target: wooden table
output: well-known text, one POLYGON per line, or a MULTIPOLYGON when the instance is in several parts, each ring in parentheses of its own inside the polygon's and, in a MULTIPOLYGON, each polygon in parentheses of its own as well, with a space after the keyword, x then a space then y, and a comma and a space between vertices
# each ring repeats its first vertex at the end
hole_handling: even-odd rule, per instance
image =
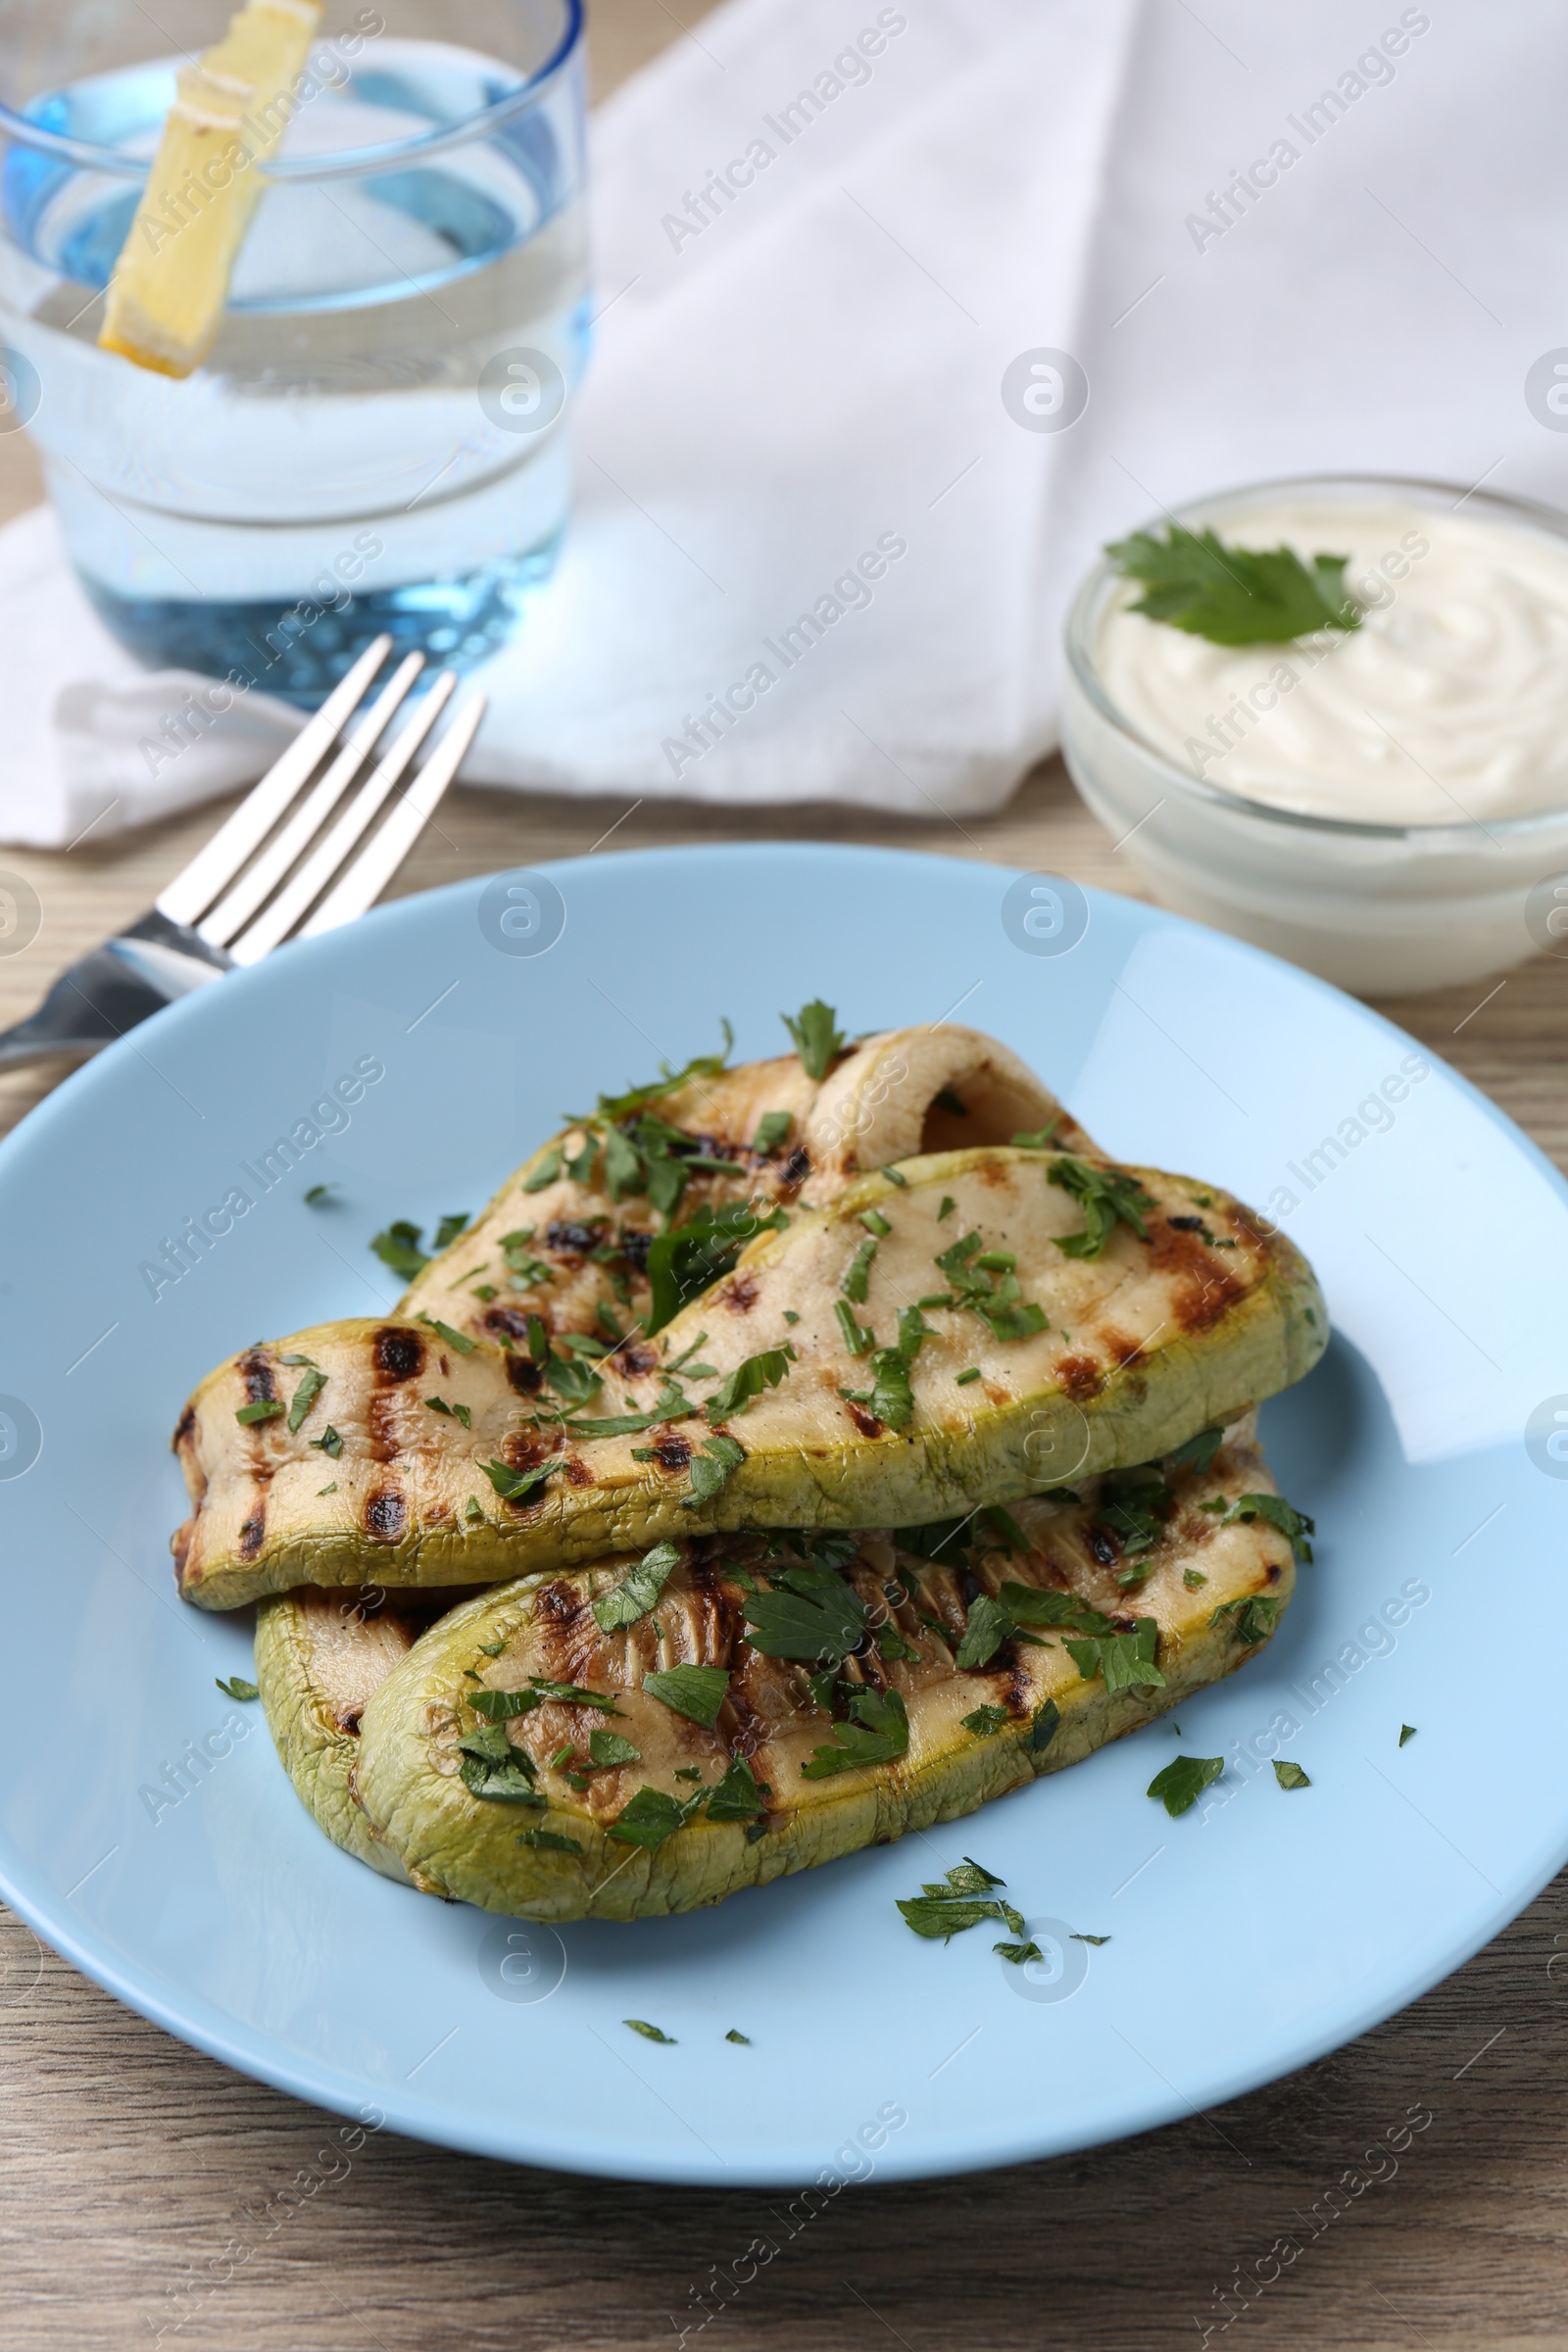
MULTIPOLYGON (((991 2351, 1120 2352, 1219 2339, 1222 2289, 1242 2265, 1254 2284, 1244 2340, 1277 2346, 1568 2346, 1568 2123, 1558 2104, 1568 2074, 1568 1896, 1564 1878, 1467 1968, 1397 2019, 1303 2073, 1223 2109, 1087 2156, 941 2184, 851 2187, 697 2337, 707 2352, 991 2351), (1392 2177, 1361 2194, 1268 2286, 1269 2249, 1411 2107, 1432 2112, 1392 2177)), ((473 2352, 673 2346, 712 2270, 775 2227, 762 2194, 635 2188, 510 2168, 376 2134, 338 2180, 276 2227, 251 2220, 312 2165, 336 2121, 188 2051, 86 1983, 0 1911, 0 2343, 11 2352, 163 2342, 192 2352, 405 2352, 437 2344, 473 2352)), ((1568 1105, 1559 1077, 1568 965, 1541 958, 1506 979, 1383 1007, 1460 1068, 1568 1166, 1568 1105)), ((722 811, 507 796, 459 789, 396 884, 406 893, 498 866, 585 852, 618 817, 617 847, 723 840, 735 830, 722 811)), ((824 808, 747 816, 749 836, 876 842, 1055 869, 1123 892, 1137 885, 1053 762, 992 820, 898 822, 824 808)), ((58 965, 142 906, 213 826, 214 809, 129 838, 55 856, 0 851, 39 891, 45 922, 32 948, 0 965, 0 1022, 26 1010, 58 965)), ((599 0, 595 56, 601 88, 679 30, 662 0, 599 0)), ((24 444, 0 438, 0 513, 16 513, 38 495, 24 444)), ((1478 1673, 1476 1740, 1505 1739, 1505 1668, 1488 1660, 1478 1673)), ((20 1118, 51 1082, 49 1073, 0 1080, 0 1129, 20 1118)), ((1268 2002, 1267 1983, 1234 1986, 1236 2003, 1268 2002)))

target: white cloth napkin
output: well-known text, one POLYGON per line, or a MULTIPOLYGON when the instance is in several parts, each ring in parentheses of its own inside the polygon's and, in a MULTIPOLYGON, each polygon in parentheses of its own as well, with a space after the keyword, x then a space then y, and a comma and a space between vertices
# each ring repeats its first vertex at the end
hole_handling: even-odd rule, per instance
MULTIPOLYGON (((1568 443, 1526 401, 1526 372, 1563 334, 1554 289, 1568 223, 1551 109, 1568 68, 1568 22, 1540 0, 1494 12, 1388 5, 1375 22, 1349 0, 1262 17, 1247 0, 729 0, 609 102, 594 123, 599 346, 578 414, 578 501, 557 578, 517 640, 481 673, 493 707, 465 773, 490 784, 733 803, 839 799, 912 812, 992 808, 1054 737, 1061 611, 1100 539, 1188 496, 1264 475, 1332 468, 1428 473, 1568 503, 1568 443), (1088 409, 1064 431, 1028 429, 1002 391, 1013 363, 1043 347, 1072 353, 1088 374, 1088 409), (774 156, 728 207, 693 230, 686 198, 760 137, 774 156), (754 701, 725 731, 703 714, 752 672, 754 701), (852 61, 864 27, 885 34, 863 76, 852 61)), ((148 736, 199 682, 139 672, 106 638, 69 577, 45 514, 0 532, 0 645, 12 722, 0 747, 0 837, 44 843, 104 834, 254 775, 298 721, 253 696, 170 763, 148 757, 148 736)))

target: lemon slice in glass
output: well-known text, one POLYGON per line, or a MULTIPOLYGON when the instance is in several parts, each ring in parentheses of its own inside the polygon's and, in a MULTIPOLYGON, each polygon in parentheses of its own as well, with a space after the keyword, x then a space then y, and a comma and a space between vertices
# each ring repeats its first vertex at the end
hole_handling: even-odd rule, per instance
POLYGON ((209 351, 221 322, 232 267, 264 185, 258 167, 273 154, 300 100, 295 87, 321 21, 318 0, 249 0, 198 65, 183 68, 138 207, 110 282, 100 345, 149 368, 179 378, 190 374, 209 351))

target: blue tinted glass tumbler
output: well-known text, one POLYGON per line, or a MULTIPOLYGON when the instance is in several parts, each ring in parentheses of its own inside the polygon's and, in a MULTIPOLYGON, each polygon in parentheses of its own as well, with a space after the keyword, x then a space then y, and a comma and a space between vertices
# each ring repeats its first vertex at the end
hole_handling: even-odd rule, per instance
MULTIPOLYGON (((218 338, 195 371, 176 379, 99 346, 107 284, 132 222, 180 67, 220 38, 235 0, 164 0, 156 15, 91 0, 0 0, 0 325, 6 401, 0 423, 34 435, 73 564, 104 622, 142 662, 228 678, 315 705, 377 632, 461 668, 505 641, 552 566, 570 500, 569 414, 588 341, 581 0, 329 0, 307 65, 286 95, 287 126, 271 160, 255 163, 261 193, 235 263, 218 338)), ((208 198, 192 183, 163 206, 175 238, 208 198)))

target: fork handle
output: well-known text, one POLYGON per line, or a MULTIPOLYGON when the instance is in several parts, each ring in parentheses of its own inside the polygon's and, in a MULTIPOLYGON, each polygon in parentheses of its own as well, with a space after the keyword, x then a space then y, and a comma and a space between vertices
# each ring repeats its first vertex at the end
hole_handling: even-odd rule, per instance
MULTIPOLYGON (((91 951, 60 975, 35 1012, 0 1035, 0 1072, 65 1056, 83 1061, 160 1010, 184 991, 157 973, 156 962, 139 963, 110 941, 91 951)), ((192 930, 151 910, 117 936, 166 956, 211 966, 215 979, 231 964, 221 950, 214 950, 192 930)))

